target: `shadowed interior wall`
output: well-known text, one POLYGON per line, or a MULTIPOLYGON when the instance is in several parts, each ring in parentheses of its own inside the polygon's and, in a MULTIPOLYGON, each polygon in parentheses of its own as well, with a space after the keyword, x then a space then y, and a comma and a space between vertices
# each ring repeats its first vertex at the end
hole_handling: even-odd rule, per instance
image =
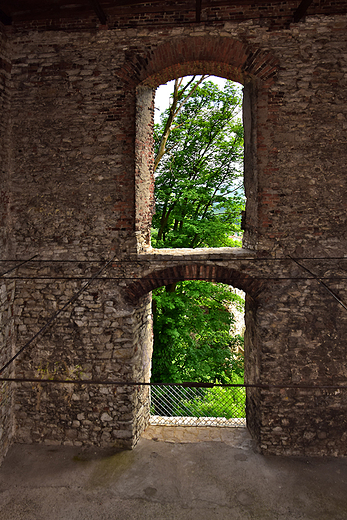
MULTIPOLYGON (((11 71, 11 55, 9 42, 3 31, 1 23, 0 26, 0 145, 0 261, 10 258, 13 251, 11 245, 11 217, 10 213, 11 195, 11 152, 10 141, 11 137, 10 114, 10 103, 11 91, 10 87, 11 71)), ((11 357, 13 345, 14 325, 14 319, 13 304, 15 288, 15 282, 11 280, 5 280, 1 276, 0 281, 0 366, 4 365, 11 357)), ((13 386, 6 382, 0 382, 0 462, 6 453, 13 436, 13 386)), ((9 266, 4 263, 0 263, 0 273, 4 273, 9 266)), ((13 371, 9 368, 1 374, 5 377, 10 377, 13 371)))
MULTIPOLYGON (((11 238, 11 257, 18 259, 39 255, 33 262, 18 269, 13 309, 10 304, 14 288, 10 281, 2 316, 12 316, 16 351, 114 255, 113 262, 32 346, 16 362, 16 376, 142 382, 148 380, 151 349, 150 291, 159 284, 161 275, 186 265, 182 278, 212 279, 225 268, 227 281, 237 278, 235 286, 247 291, 246 376, 249 383, 269 385, 315 384, 316 390, 265 388, 249 391, 247 416, 250 429, 264 453, 346 455, 346 394, 324 389, 321 385, 344 384, 347 370, 345 345, 347 312, 288 256, 297 257, 342 297, 346 289, 346 124, 346 16, 308 16, 305 22, 274 30, 249 21, 167 27, 160 29, 116 27, 100 30, 85 28, 51 31, 24 26, 0 41, 1 112, 0 138, 4 144, 1 186, 10 186, 9 198, 2 198, 2 235, 11 238), (247 196, 245 246, 242 250, 190 251, 153 251, 148 247, 153 185, 151 170, 153 88, 176 75, 207 71, 245 84, 246 165, 245 179, 247 196)), ((147 387, 127 386, 17 383, 14 409, 16 442, 133 447, 149 419, 147 387)), ((3 444, 9 443, 10 435, 6 417, 3 444)))

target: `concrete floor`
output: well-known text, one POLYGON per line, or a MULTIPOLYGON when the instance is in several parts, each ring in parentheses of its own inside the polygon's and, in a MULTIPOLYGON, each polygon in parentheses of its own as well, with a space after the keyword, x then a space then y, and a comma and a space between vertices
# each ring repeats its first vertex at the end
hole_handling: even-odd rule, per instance
POLYGON ((142 438, 135 450, 123 452, 37 445, 16 445, 12 447, 0 470, 0 520, 95 520, 249 520, 347 520, 347 459, 264 457, 257 452, 245 429, 239 429, 225 436, 224 441, 177 443, 159 441, 152 438, 142 438))

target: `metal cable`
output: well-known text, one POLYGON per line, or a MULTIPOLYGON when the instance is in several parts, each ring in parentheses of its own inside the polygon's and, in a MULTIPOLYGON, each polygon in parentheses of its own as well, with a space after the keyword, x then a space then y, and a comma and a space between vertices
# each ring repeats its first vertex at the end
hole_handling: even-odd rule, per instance
POLYGON ((12 357, 0 370, 0 374, 29 346, 39 335, 43 334, 46 330, 57 317, 71 304, 80 296, 82 292, 84 292, 87 287, 100 275, 113 260, 113 257, 91 278, 89 280, 62 308, 55 312, 42 328, 12 357))
POLYGON ((31 261, 39 255, 37 254, 36 254, 29 259, 23 261, 19 264, 8 270, 0 274, 0 278, 9 273, 13 271, 18 268, 24 264, 25 264, 31 261))
MULTIPOLYGON (((35 281, 47 280, 54 281, 76 281, 89 279, 88 277, 78 276, 74 277, 44 276, 24 277, 26 276, 14 276, 5 278, 8 280, 35 281)), ((274 280, 278 281, 283 280, 311 280, 313 277, 303 276, 280 276, 276 277, 272 276, 256 276, 255 280, 274 280)), ((120 277, 104 276, 106 277, 97 278, 98 281, 143 281, 143 278, 129 277, 120 277)), ((328 276, 326 277, 319 277, 319 280, 347 280, 347 276, 328 276)), ((212 281, 199 278, 191 278, 188 280, 184 280, 181 278, 170 278, 171 282, 182 281, 212 281)), ((155 276, 155 280, 160 281, 167 281, 167 277, 163 278, 155 276)), ((216 282, 219 283, 226 283, 224 282, 216 282)))
MULTIPOLYGON (((277 262, 286 261, 289 259, 294 260, 304 260, 317 261, 326 260, 347 261, 347 256, 341 257, 298 257, 294 258, 288 255, 285 257, 243 257, 231 259, 232 260, 243 260, 260 262, 279 261, 277 262)), ((41 260, 36 260, 32 263, 85 263, 89 264, 98 263, 105 260, 77 260, 79 259, 71 260, 39 259, 41 260)), ((141 263, 151 261, 147 258, 140 259, 141 254, 135 258, 137 259, 127 259, 117 260, 113 259, 113 263, 141 263)), ((31 261, 31 259, 1 259, 0 264, 5 263, 21 261, 25 263, 26 262, 31 261)), ((156 260, 156 256, 160 257, 165 255, 156 255, 156 251, 163 251, 160 249, 145 253, 147 255, 153 255, 153 260, 156 260)), ((180 260, 179 255, 173 260, 175 261, 180 260)), ((203 248, 205 249, 211 253, 211 248, 203 248)), ((223 256, 220 260, 226 260, 223 256)), ((33 258, 39 255, 35 255, 33 258)), ((184 261, 188 261, 185 258, 184 261)))
POLYGON ((273 388, 302 389, 347 389, 347 385, 323 385, 279 384, 275 383, 261 384, 254 383, 234 384, 204 383, 191 382, 175 383, 130 382, 106 380, 58 380, 34 378, 9 378, 0 378, 0 382, 35 383, 62 384, 93 385, 131 386, 171 386, 193 388, 200 387, 204 388, 223 387, 248 388, 252 388, 269 389, 273 388))
MULTIPOLYGON (((114 262, 115 254, 114 257, 107 262, 93 277, 89 279, 87 283, 59 310, 51 316, 51 317, 41 329, 0 369, 0 374, 36 339, 39 335, 43 334, 46 330, 57 317, 84 292, 84 291, 106 268, 110 263, 114 262)), ((335 293, 323 282, 321 278, 317 277, 311 270, 299 263, 297 259, 287 255, 290 260, 295 262, 298 266, 306 271, 324 287, 327 292, 332 295, 346 311, 347 307, 335 293)), ((30 261, 38 255, 34 255, 33 257, 24 261, 1 275, 2 276, 8 272, 10 272, 24 264, 30 261)), ((106 279, 129 280, 141 280, 134 278, 121 278, 119 277, 115 278, 110 277, 106 278, 101 278, 101 280, 106 279)), ((89 383, 81 382, 78 384, 121 384, 116 382, 108 383, 99 383, 93 382, 89 383)), ((0 381, 25 381, 18 379, 11 378, 9 379, 0 379, 0 381)), ((41 379, 37 381, 46 382, 53 380, 43 380, 41 379)), ((41 279, 48 279, 53 280, 57 278, 38 278, 41 279)), ((126 383, 129 384, 146 384, 144 383, 126 383)), ((72 383, 72 381, 66 380, 65 383, 72 383)), ((84 279, 81 277, 76 278, 71 278, 72 279, 84 279)), ((66 280, 70 278, 60 278, 66 280)), ((34 380, 25 380, 29 382, 34 380)), ((298 279, 296 278, 287 278, 290 279, 298 279)), ((272 278, 264 278, 267 279, 274 279, 272 278)), ((284 278, 277 278, 280 280, 284 278)))
POLYGON ((306 271, 323 286, 326 291, 347 311, 347 307, 337 295, 323 282, 321 278, 317 277, 312 271, 303 265, 299 263, 296 259, 293 258, 288 255, 288 257, 292 260, 299 266, 306 271))

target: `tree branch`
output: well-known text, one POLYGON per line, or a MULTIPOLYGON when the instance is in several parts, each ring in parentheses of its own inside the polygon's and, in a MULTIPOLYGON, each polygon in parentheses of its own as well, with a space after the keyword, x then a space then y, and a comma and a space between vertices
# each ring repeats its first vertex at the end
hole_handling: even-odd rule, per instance
POLYGON ((196 76, 195 76, 180 90, 182 84, 183 78, 179 78, 175 79, 173 98, 172 104, 169 109, 169 115, 167 120, 165 126, 160 142, 158 152, 155 157, 154 164, 154 173, 158 166, 160 161, 165 153, 167 153, 166 147, 166 143, 169 136, 172 130, 173 121, 185 104, 191 97, 201 83, 205 79, 209 76, 203 75, 195 84, 193 87, 185 97, 181 103, 179 103, 179 100, 182 95, 193 82, 196 76))

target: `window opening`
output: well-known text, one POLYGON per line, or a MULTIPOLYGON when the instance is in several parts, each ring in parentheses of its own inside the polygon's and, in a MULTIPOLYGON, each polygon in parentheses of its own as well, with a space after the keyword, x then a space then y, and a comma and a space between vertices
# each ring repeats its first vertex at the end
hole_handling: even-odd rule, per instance
POLYGON ((156 93, 154 137, 155 145, 154 171, 155 179, 155 213, 152 220, 152 247, 157 248, 236 247, 242 246, 241 215, 245 207, 245 197, 243 183, 243 153, 242 90, 239 84, 214 76, 189 76, 175 80, 158 88, 156 93))

